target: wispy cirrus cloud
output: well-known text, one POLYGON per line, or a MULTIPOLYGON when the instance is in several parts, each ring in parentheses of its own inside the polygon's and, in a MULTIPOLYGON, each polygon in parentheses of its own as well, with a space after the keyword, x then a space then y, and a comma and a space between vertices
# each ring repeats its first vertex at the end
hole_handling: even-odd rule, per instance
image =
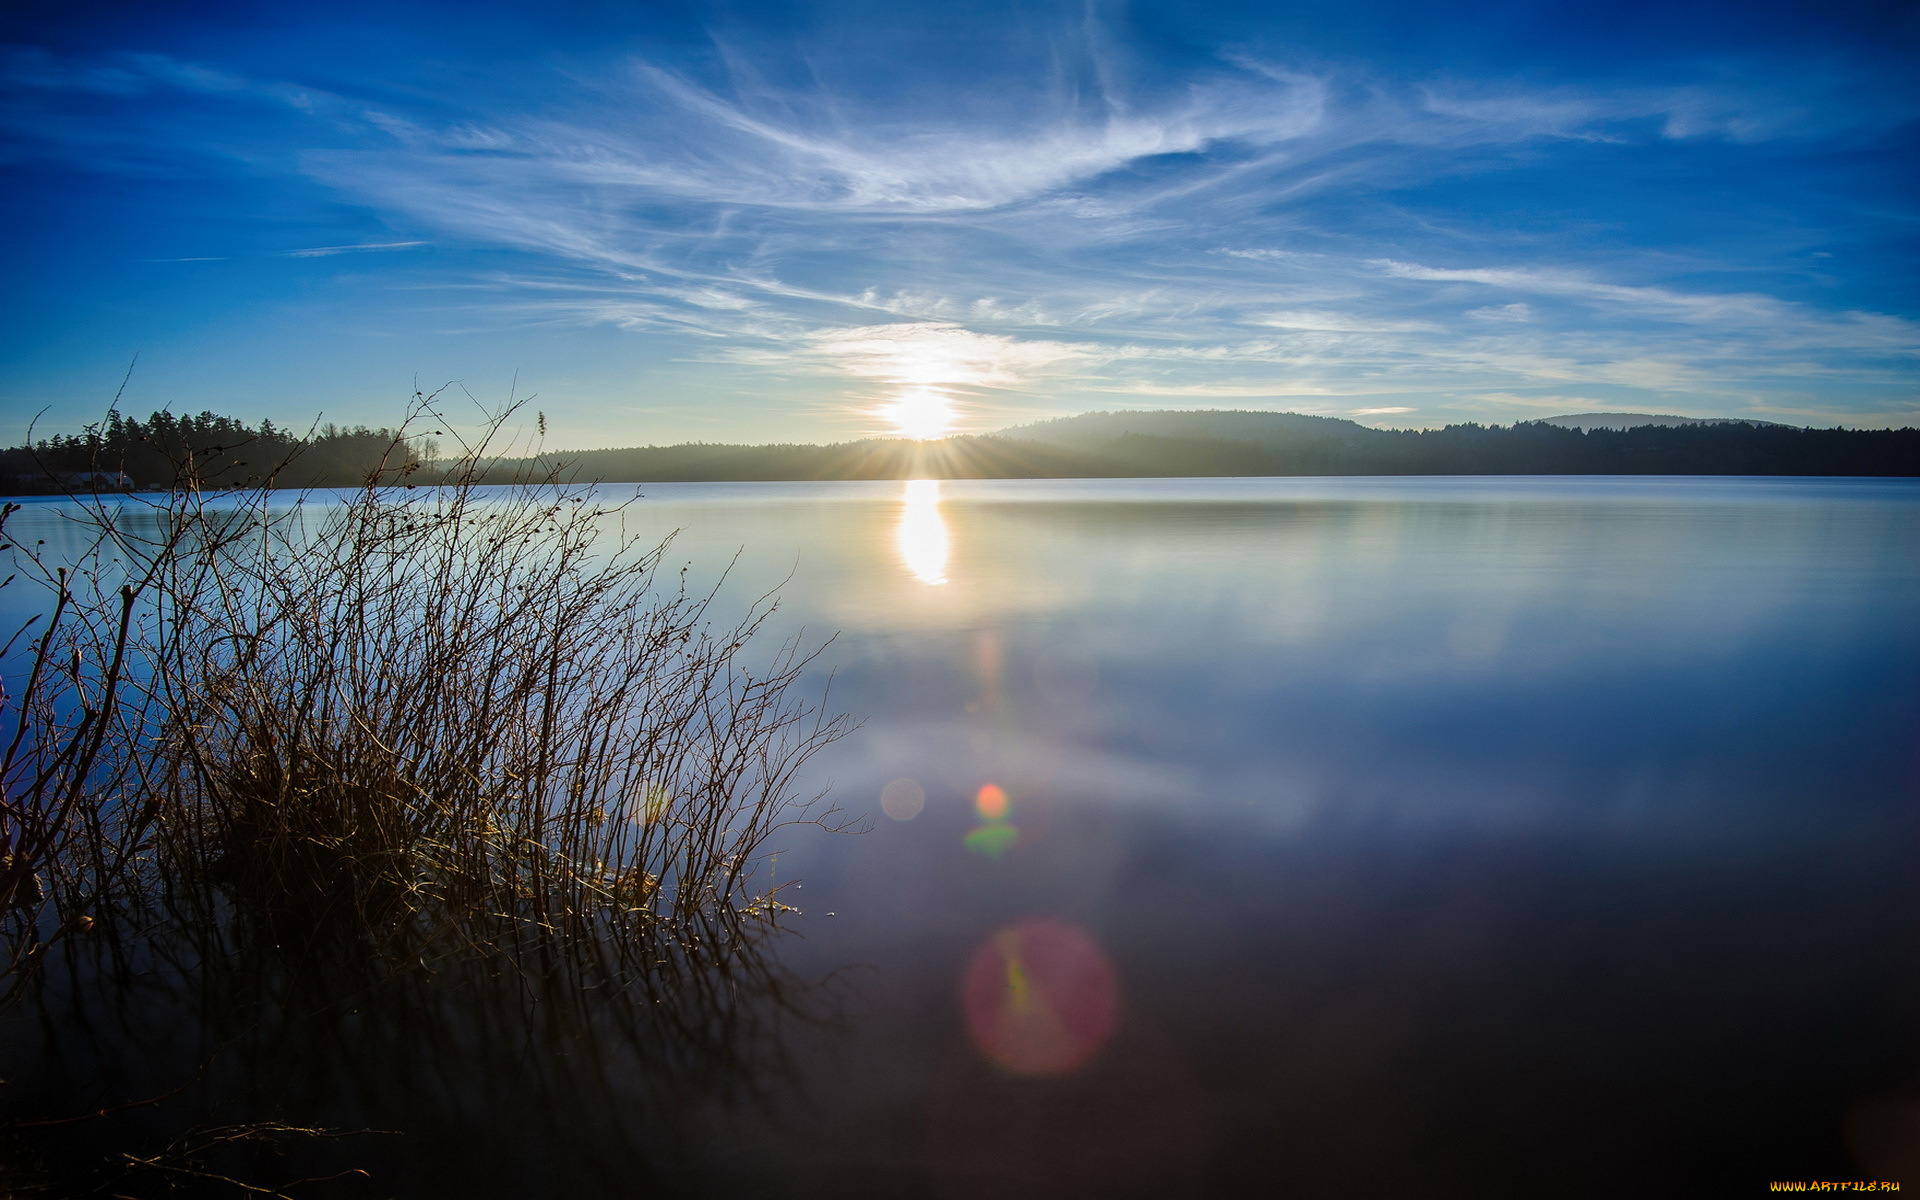
MULTIPOLYGON (((1701 324, 1764 330, 1768 338, 1791 337, 1798 344, 1823 344, 1838 348, 1880 350, 1900 354, 1920 354, 1920 322, 1884 314, 1860 312, 1821 312, 1763 294, 1684 291, 1668 287, 1611 283, 1565 269, 1496 267, 1482 268, 1442 268, 1390 260, 1375 260, 1371 263, 1395 278, 1438 283, 1467 283, 1508 291, 1598 304, 1644 316, 1701 324)), ((1468 309, 1469 314, 1483 319, 1530 320, 1532 309, 1522 301, 1493 308, 1468 309)))
POLYGON ((0 88, 18 100, 36 93, 129 98, 172 92, 221 97, 266 98, 307 113, 335 109, 344 103, 340 97, 328 91, 275 80, 260 80, 241 73, 156 52, 122 51, 96 55, 62 55, 41 46, 0 45, 0 88))
POLYGON ((361 252, 383 252, 415 248, 430 244, 423 240, 412 240, 378 243, 363 243, 303 248, 282 252, 285 257, 300 258, 314 258, 361 252))

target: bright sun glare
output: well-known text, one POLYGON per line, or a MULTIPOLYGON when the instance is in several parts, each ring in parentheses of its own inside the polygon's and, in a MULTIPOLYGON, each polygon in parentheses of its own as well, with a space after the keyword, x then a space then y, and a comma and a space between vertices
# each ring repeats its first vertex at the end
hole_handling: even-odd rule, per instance
POLYGON ((949 433, 955 414, 947 397, 934 389, 921 387, 902 392, 892 402, 879 410, 880 414, 892 422, 902 435, 917 440, 937 439, 949 433))

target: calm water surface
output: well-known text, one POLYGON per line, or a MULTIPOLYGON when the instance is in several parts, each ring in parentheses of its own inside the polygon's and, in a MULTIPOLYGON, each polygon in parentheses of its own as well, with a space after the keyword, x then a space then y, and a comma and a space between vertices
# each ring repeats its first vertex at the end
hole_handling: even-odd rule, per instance
POLYGON ((776 630, 831 642, 832 702, 865 725, 816 761, 809 781, 872 825, 858 837, 789 830, 772 867, 802 912, 775 951, 811 1015, 751 1028, 726 1054, 759 1087, 688 1094, 660 1084, 662 1054, 609 1050, 594 1030, 487 1018, 457 991, 399 1018, 315 1034, 278 1019, 211 1029, 202 1005, 138 991, 39 1047, 42 1095, 93 1070, 132 1090, 219 1043, 236 1062, 226 1087, 317 1122, 404 1130, 361 1151, 383 1195, 1146 1196, 1747 1195, 1776 1179, 1920 1178, 1920 991, 1915 874, 1920 735, 1920 487, 1911 481, 1454 478, 657 485, 626 516, 631 528, 678 535, 671 555, 739 601, 780 586, 776 630))

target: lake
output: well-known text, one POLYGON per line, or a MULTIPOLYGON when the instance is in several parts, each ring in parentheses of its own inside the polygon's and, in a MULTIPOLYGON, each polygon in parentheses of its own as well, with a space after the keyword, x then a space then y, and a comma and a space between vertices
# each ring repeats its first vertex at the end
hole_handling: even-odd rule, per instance
POLYGON ((771 634, 829 643, 810 682, 864 724, 810 764, 806 785, 865 821, 865 833, 787 829, 766 868, 795 907, 761 972, 733 985, 725 1030, 691 1030, 685 1014, 633 1041, 649 1010, 549 1020, 467 983, 313 1022, 233 993, 218 1013, 172 981, 164 954, 116 988, 59 984, 45 1010, 11 1021, 7 1103, 64 1110, 159 1093, 207 1063, 201 1120, 266 1109, 318 1125, 388 1129, 331 1152, 376 1174, 312 1187, 311 1195, 1222 1196, 1733 1195, 1789 1179, 1920 1179, 1920 841, 1920 483, 1908 480, 1460 477, 655 485, 625 514, 629 529, 676 538, 669 557, 736 607, 778 588, 771 634))

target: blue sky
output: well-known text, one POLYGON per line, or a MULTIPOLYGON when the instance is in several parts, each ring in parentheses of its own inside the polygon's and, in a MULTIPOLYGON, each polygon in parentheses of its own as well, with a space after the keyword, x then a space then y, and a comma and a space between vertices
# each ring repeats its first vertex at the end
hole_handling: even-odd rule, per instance
POLYGON ((212 410, 288 423, 392 421, 413 386, 457 381, 484 402, 535 392, 559 447, 702 441, 823 441, 894 431, 918 406, 969 432, 1094 408, 1249 408, 1320 413, 1403 427, 1609 409, 1876 426, 1920 424, 1920 8, 1910 4, 647 4, 515 5, 96 3, 0 17, 0 227, 8 284, 0 336, 0 436, 73 428, 102 414, 136 354, 124 409, 212 410))

